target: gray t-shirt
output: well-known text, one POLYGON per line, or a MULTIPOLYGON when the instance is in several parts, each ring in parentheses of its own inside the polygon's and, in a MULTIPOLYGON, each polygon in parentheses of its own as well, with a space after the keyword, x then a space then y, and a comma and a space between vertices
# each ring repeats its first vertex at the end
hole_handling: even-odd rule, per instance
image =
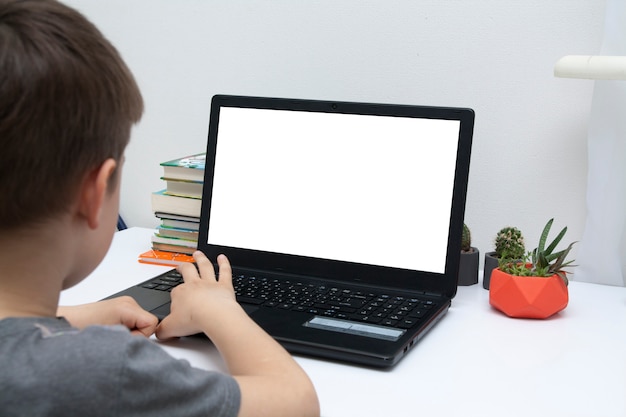
POLYGON ((92 326, 82 330, 75 329, 63 318, 8 318, 0 321, 0 415, 5 416, 196 416, 236 416, 240 407, 241 394, 237 383, 231 376, 193 368, 187 361, 174 359, 158 346, 141 336, 133 336, 124 326, 92 326))

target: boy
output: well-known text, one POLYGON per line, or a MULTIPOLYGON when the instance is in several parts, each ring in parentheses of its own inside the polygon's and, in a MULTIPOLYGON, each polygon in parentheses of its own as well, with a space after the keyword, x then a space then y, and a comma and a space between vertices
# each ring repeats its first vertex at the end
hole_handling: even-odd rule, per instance
POLYGON ((201 252, 194 255, 199 270, 189 264, 181 268, 185 283, 172 292, 172 313, 160 323, 128 297, 75 307, 58 308, 59 292, 78 283, 96 267, 106 253, 116 227, 123 156, 132 125, 140 119, 143 109, 142 97, 131 74, 112 45, 81 14, 53 0, 0 0, 0 242, 0 415, 24 415, 107 415, 161 415, 278 416, 319 415, 318 401, 312 383, 286 351, 256 325, 235 301, 229 262, 223 254, 218 257, 219 280, 210 261, 201 252), (187 362, 172 358, 145 337, 154 333, 161 339, 188 335, 202 331, 208 335, 221 353, 232 376, 191 368, 187 362))

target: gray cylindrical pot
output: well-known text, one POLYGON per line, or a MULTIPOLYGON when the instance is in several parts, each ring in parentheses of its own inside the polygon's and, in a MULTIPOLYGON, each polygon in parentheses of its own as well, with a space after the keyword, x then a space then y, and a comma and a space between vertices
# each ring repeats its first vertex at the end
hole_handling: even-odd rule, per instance
POLYGON ((458 286, 466 286, 473 285, 478 283, 479 257, 479 250, 473 246, 471 252, 461 252, 459 269, 458 282, 458 286))
POLYGON ((483 288, 488 290, 490 287, 490 283, 491 273, 494 269, 498 267, 499 259, 496 255, 496 251, 490 252, 485 253, 484 267, 483 272, 483 288))

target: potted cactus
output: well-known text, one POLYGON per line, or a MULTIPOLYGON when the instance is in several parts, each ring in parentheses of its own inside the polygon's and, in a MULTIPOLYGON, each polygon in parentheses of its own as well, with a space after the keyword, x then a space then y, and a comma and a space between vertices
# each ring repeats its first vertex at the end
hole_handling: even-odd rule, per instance
POLYGON ((467 225, 464 222, 463 227, 461 246, 461 252, 458 279, 458 285, 465 286, 473 285, 478 283, 479 250, 476 248, 471 246, 471 232, 467 225))
POLYGON ((521 260, 525 255, 525 246, 523 234, 517 227, 512 227, 508 226, 501 229, 495 236, 494 241, 495 251, 485 253, 484 267, 483 272, 483 288, 488 290, 490 286, 491 273, 493 269, 497 268, 500 260, 506 252, 508 258, 521 260))
POLYGON ((567 231, 567 227, 563 228, 550 244, 546 246, 547 238, 554 219, 550 219, 544 227, 537 248, 525 255, 521 261, 505 253, 500 260, 498 268, 494 269, 492 273, 489 298, 490 304, 510 317, 543 319, 547 318, 564 309, 568 303, 567 277, 564 268, 574 266, 571 261, 565 261, 575 242, 571 243, 563 250, 555 252, 557 246, 567 231))

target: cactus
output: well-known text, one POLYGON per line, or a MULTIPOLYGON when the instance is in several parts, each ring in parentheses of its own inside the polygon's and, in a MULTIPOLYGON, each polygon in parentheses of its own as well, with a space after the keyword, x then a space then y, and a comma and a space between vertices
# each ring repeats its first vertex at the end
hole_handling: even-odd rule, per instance
POLYGON ((470 230, 466 224, 464 222, 463 227, 461 245, 461 249, 463 252, 467 252, 471 251, 471 235, 470 230))
POLYGON ((512 259, 522 259, 525 255, 525 247, 523 235, 519 229, 515 227, 503 227, 497 234, 495 240, 495 250, 497 257, 501 258, 505 253, 507 258, 512 259))
POLYGON ((566 262, 566 258, 576 242, 570 243, 566 249, 554 253, 556 247, 560 242, 568 229, 565 226, 552 242, 546 246, 548 235, 554 219, 550 219, 544 227, 540 239, 538 247, 524 256, 519 258, 510 255, 506 252, 507 259, 500 258, 499 266, 501 270, 512 275, 548 277, 557 274, 568 286, 568 279, 564 268, 569 267, 574 267, 572 260, 566 262), (522 262, 510 261, 521 258, 522 262))

